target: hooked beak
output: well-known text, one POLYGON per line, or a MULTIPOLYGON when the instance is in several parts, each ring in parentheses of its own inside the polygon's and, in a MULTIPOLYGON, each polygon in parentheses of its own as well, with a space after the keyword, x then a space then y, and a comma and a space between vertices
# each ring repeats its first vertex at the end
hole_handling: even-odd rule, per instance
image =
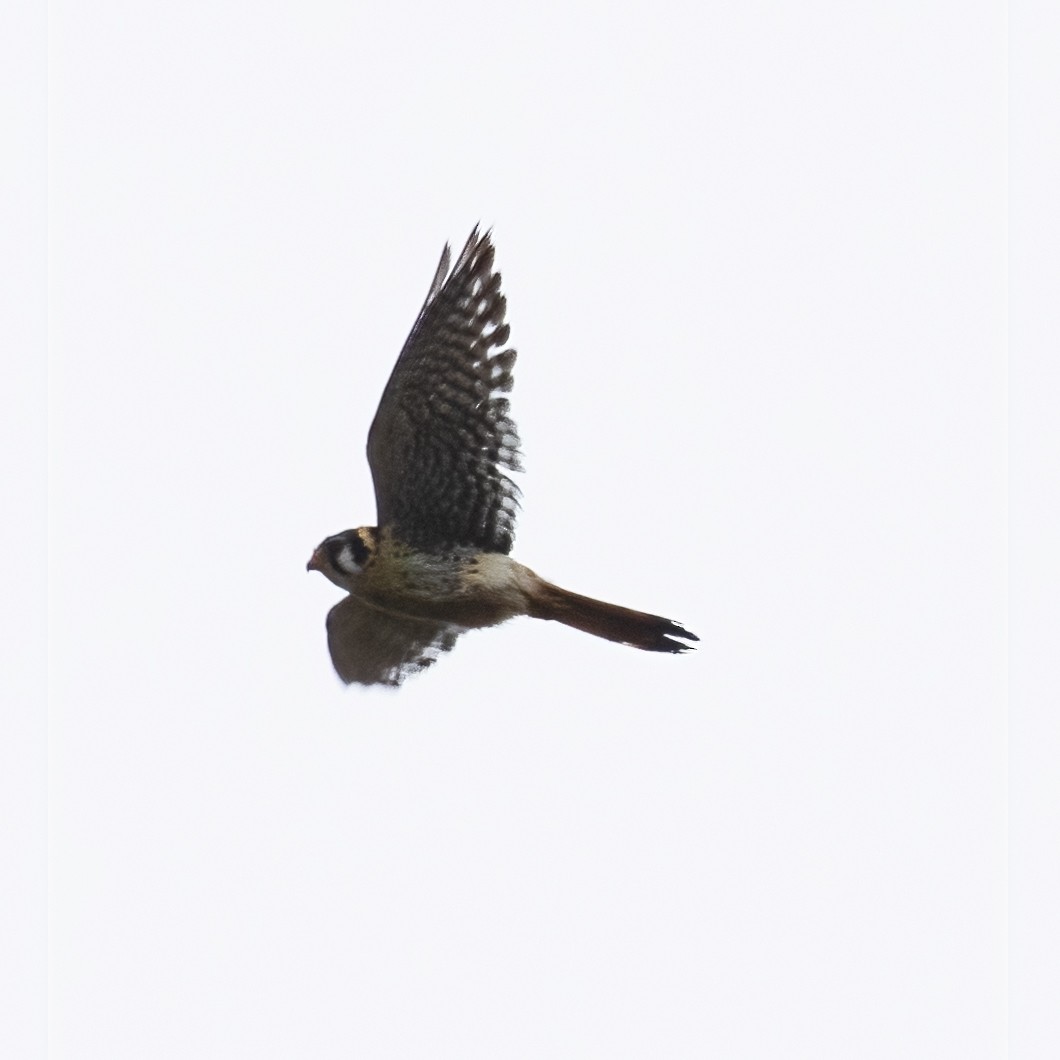
POLYGON ((322 552, 322 548, 318 547, 313 553, 306 566, 307 571, 323 571, 324 567, 324 557, 322 552))

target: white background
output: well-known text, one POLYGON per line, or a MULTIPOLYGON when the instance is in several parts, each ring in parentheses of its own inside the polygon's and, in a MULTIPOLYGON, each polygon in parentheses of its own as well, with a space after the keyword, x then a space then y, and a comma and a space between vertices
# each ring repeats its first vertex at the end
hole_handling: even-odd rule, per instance
POLYGON ((570 7, 263 5, 213 3, 50 5, 49 1027, 54 1057, 312 1056, 317 1057, 996 1057, 1005 1036, 1005 29, 999 4, 570 7), (303 566, 320 537, 374 519, 363 441, 380 392, 447 239, 459 244, 477 220, 493 226, 519 359, 514 404, 528 465, 515 556, 562 585, 681 619, 703 639, 695 656, 652 656, 528 620, 476 635, 398 693, 341 688, 328 663, 322 622, 338 591, 303 566))

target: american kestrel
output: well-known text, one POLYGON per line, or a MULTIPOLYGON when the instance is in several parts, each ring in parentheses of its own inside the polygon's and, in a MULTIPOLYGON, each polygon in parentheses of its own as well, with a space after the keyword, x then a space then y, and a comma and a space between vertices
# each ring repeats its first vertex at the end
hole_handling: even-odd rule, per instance
POLYGON ((429 666, 467 630, 497 625, 519 615, 555 621, 610 640, 650 651, 679 653, 699 638, 672 620, 584 597, 549 583, 511 557, 519 490, 505 472, 520 470, 519 440, 506 395, 512 388, 516 350, 504 347, 510 335, 500 274, 493 269, 494 251, 489 232, 481 236, 476 226, 450 273, 450 247, 445 247, 425 301, 387 383, 368 436, 367 455, 374 482, 378 526, 348 530, 326 538, 313 553, 306 569, 319 571, 349 594, 326 617, 328 645, 336 672, 345 683, 399 685, 404 678, 429 666))

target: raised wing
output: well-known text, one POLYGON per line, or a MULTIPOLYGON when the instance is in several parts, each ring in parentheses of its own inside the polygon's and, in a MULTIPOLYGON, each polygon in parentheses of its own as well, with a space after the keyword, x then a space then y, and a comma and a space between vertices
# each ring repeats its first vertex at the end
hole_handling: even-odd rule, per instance
POLYGON ((367 452, 375 487, 379 526, 391 526, 395 536, 416 548, 436 551, 459 545, 508 554, 512 546, 519 490, 504 470, 520 470, 519 440, 505 394, 511 390, 516 351, 502 348, 509 337, 500 274, 493 270, 494 252, 489 233, 480 236, 476 226, 450 274, 449 246, 444 251, 426 300, 390 376, 369 434, 367 452))
POLYGON ((344 682, 368 685, 380 684, 396 687, 407 677, 432 665, 441 653, 451 650, 463 628, 443 623, 396 616, 373 607, 353 596, 348 596, 329 611, 326 622, 329 651, 336 671, 344 682))

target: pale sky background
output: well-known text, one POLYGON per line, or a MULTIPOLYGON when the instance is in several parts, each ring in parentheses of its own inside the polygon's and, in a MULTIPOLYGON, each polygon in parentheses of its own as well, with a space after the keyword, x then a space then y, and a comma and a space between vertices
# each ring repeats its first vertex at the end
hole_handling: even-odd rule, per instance
POLYGON ((996 1057, 1006 1034, 1006 31, 1003 5, 943 3, 563 6, 166 3, 51 3, 49 31, 49 416, 48 1015, 51 1057, 748 1057, 996 1057), (695 655, 656 657, 528 619, 476 634, 398 693, 341 687, 327 658, 323 618, 341 593, 304 564, 322 536, 375 519, 364 441, 383 385, 426 291, 444 241, 460 245, 475 222, 493 227, 518 360, 513 405, 528 468, 514 556, 563 586, 679 619, 703 639, 695 655))

